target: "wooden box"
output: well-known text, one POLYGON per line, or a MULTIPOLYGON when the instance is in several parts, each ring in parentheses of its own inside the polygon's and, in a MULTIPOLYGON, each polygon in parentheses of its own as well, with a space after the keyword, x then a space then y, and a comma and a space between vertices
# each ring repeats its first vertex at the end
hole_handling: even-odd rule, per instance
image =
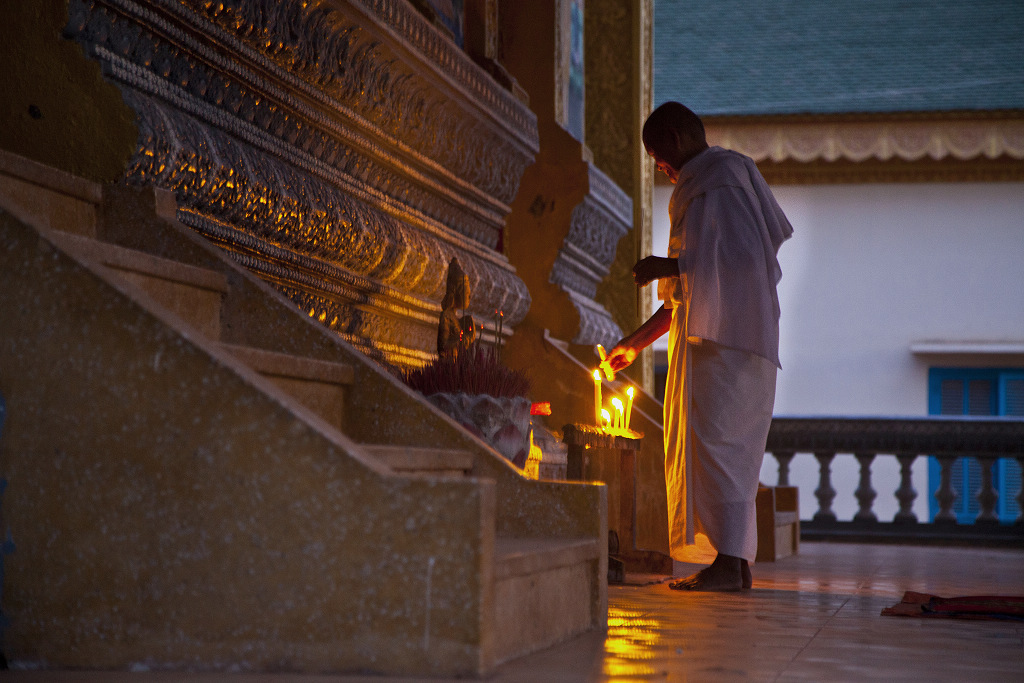
POLYGON ((758 491, 756 501, 758 542, 756 558, 756 562, 771 562, 797 553, 799 547, 800 525, 798 505, 798 488, 793 486, 775 487, 761 486, 758 491))

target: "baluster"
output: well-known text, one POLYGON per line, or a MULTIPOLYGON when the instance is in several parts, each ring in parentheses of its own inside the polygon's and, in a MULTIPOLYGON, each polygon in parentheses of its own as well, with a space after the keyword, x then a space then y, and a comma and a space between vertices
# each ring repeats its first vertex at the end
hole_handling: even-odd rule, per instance
POLYGON ((795 454, 793 451, 780 451, 778 452, 772 452, 772 454, 778 462, 778 479, 777 486, 790 486, 789 478, 790 464, 795 454))
POLYGON ((957 458, 953 456, 941 456, 937 457, 940 466, 940 487, 934 494, 939 506, 939 511, 933 520, 937 523, 956 523, 957 519, 952 509, 958 495, 952 486, 952 467, 957 458))
POLYGON ((911 475, 912 465, 917 456, 916 454, 897 454, 896 457, 900 465, 900 485, 895 494, 899 504, 899 509, 894 518, 894 522, 901 523, 914 523, 918 521, 916 514, 912 511, 914 502, 917 496, 917 491, 913 488, 911 475))
POLYGON ((835 452, 815 452, 815 457, 819 463, 820 478, 818 487, 814 492, 820 507, 813 517, 814 521, 823 522, 836 522, 836 517, 831 508, 836 492, 831 484, 831 474, 830 469, 832 460, 835 456, 835 452))
POLYGON ((996 458, 982 456, 977 458, 981 469, 981 483, 976 495, 979 505, 979 512, 976 518, 975 523, 991 523, 998 522, 998 516, 996 512, 996 506, 998 502, 998 492, 994 486, 992 471, 996 458))
POLYGON ((860 522, 877 522, 877 517, 872 509, 873 502, 877 495, 871 484, 871 466, 876 454, 868 452, 854 454, 860 465, 860 474, 859 485, 855 492, 855 496, 859 503, 859 509, 853 520, 860 522))

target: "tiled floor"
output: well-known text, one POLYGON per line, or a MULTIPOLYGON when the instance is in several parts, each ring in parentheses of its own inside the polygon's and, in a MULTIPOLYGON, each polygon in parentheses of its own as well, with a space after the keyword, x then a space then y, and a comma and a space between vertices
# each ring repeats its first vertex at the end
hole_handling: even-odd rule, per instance
MULTIPOLYGON (((666 584, 610 588, 609 633, 594 633, 505 665, 489 680, 499 683, 567 683, 597 681, 958 681, 1024 681, 1024 622, 994 622, 881 617, 880 610, 898 602, 906 589, 949 597, 981 594, 1024 595, 1024 550, 1001 550, 804 543, 798 556, 754 566, 754 590, 737 594, 690 594, 668 590, 666 584)), ((225 674, 188 675, 159 673, 9 672, 6 680, 38 683, 163 683, 186 680, 202 683, 384 683, 390 679, 375 677, 225 674)))

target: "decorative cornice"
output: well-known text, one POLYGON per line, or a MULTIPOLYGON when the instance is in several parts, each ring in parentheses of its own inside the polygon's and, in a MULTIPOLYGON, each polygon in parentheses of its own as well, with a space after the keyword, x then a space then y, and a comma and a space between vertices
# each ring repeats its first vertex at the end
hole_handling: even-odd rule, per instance
POLYGON ((895 159, 915 161, 927 158, 938 160, 946 159, 969 160, 981 157, 992 159, 1005 157, 1024 160, 1024 114, 1011 118, 968 118, 916 120, 818 121, 720 123, 713 121, 706 122, 709 142, 741 152, 759 162, 769 160, 773 162, 796 161, 803 163, 818 161, 834 162, 840 160, 860 162, 872 159, 884 161, 895 159))
POLYGON ((709 119, 705 122, 710 143, 736 150, 754 159, 771 182, 904 182, 927 181, 1016 180, 1024 178, 1024 113, 1007 112, 1002 114, 929 116, 894 115, 889 117, 823 117, 762 120, 756 119, 709 119))

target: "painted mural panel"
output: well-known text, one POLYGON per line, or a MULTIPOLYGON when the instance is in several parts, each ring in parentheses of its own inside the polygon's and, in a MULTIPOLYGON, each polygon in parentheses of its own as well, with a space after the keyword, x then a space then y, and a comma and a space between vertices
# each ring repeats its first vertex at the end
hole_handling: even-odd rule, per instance
POLYGON ((568 119, 567 123, 569 132, 578 140, 584 141, 584 34, 583 0, 573 0, 570 9, 570 30, 568 98, 567 109, 568 119))

